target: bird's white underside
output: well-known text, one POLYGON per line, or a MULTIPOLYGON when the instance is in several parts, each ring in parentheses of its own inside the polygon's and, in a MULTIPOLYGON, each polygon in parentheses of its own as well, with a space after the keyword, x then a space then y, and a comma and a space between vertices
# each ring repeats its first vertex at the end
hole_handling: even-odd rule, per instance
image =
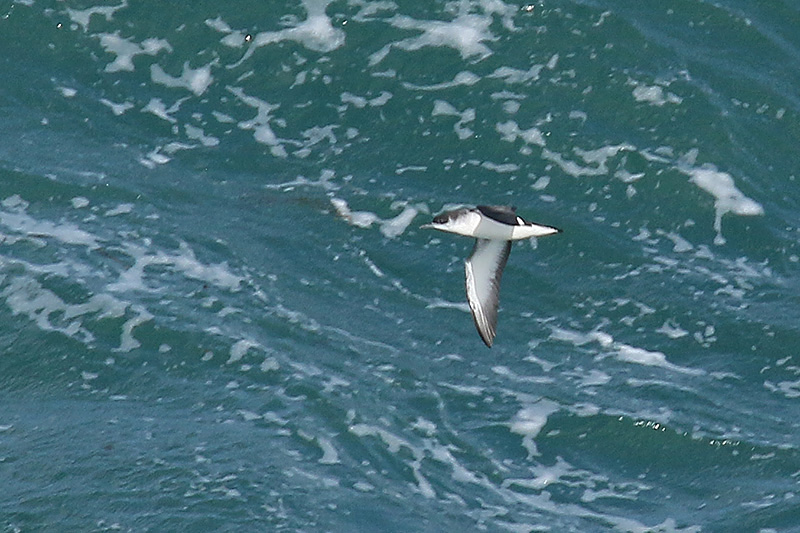
POLYGON ((482 215, 476 211, 469 211, 455 219, 443 224, 434 223, 425 226, 443 231, 481 239, 504 240, 517 240, 554 234, 558 231, 554 228, 531 223, 527 223, 520 225, 511 225, 502 223, 482 215))

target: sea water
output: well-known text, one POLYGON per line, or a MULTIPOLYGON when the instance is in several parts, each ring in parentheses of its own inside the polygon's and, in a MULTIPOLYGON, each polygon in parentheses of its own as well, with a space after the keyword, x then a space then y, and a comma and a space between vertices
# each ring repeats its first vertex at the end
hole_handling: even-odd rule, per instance
POLYGON ((0 525, 4 531, 800 531, 800 311, 798 144, 800 137, 800 8, 793 2, 435 1, 326 0, 214 2, 26 0, 0 3, 0 525), (473 204, 515 205, 522 217, 564 230, 556 236, 515 244, 503 277, 497 341, 488 350, 475 331, 464 296, 463 265, 471 240, 418 228, 444 209, 473 204))

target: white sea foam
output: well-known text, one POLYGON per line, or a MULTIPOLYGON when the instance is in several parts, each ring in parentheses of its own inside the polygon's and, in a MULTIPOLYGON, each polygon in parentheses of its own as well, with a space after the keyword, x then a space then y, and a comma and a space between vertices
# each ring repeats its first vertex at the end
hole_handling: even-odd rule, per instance
POLYGON ((670 371, 691 375, 704 375, 706 371, 676 365, 668 361, 665 354, 661 352, 648 350, 616 341, 612 336, 599 330, 584 332, 551 326, 550 339, 571 343, 575 346, 583 346, 592 342, 596 342, 600 345, 601 351, 597 356, 601 357, 612 355, 621 361, 647 366, 660 367, 670 371))
MULTIPOLYGON (((12 314, 27 316, 41 331, 55 331, 90 346, 95 341, 93 321, 105 319, 124 319, 119 327, 119 346, 114 350, 125 352, 141 347, 134 334, 137 328, 155 317, 144 305, 121 300, 119 293, 132 290, 160 292, 164 289, 164 270, 230 291, 237 291, 243 278, 232 274, 225 263, 208 265, 200 262, 187 244, 182 243, 177 251, 154 250, 146 238, 144 247, 125 242, 117 251, 133 258, 133 265, 123 270, 115 281, 108 281, 101 272, 101 284, 83 301, 67 302, 55 291, 42 285, 39 280, 41 276, 62 278, 81 285, 90 279, 95 287, 98 274, 94 268, 74 260, 51 263, 28 263, 21 260, 12 260, 22 268, 23 273, 0 274, 0 295, 12 314), (150 265, 162 267, 151 275, 147 270, 150 265), (149 279, 159 282, 151 288, 148 284, 149 279)), ((53 222, 37 219, 26 212, 29 206, 20 196, 14 195, 0 202, 0 223, 5 233, 4 243, 25 240, 46 247, 46 239, 51 238, 59 242, 62 249, 64 245, 79 246, 91 250, 102 248, 102 242, 100 238, 70 222, 53 222)), ((132 213, 135 204, 123 203, 106 210, 105 215, 111 217, 132 213)), ((74 197, 71 202, 76 209, 86 208, 90 202, 82 197, 74 197)), ((235 357, 246 347, 239 342, 232 347, 230 356, 235 357)), ((94 215, 84 220, 92 221, 97 219, 94 215)))
POLYGON ((383 90, 380 95, 372 98, 368 98, 355 95, 349 92, 343 92, 340 97, 343 103, 350 104, 359 109, 363 108, 367 106, 374 107, 379 107, 385 105, 392 97, 392 93, 383 90))
POLYGON ((121 215, 130 213, 133 211, 134 205, 130 203, 122 203, 114 208, 110 209, 105 212, 104 216, 109 217, 121 215))
POLYGON ((299 176, 295 179, 291 181, 275 184, 264 185, 266 189, 292 190, 298 187, 318 187, 326 191, 334 191, 340 189, 339 185, 333 182, 335 175, 334 171, 330 169, 321 169, 319 178, 316 180, 309 179, 304 176, 299 176))
POLYGON ((67 14, 71 20, 81 26, 82 30, 86 32, 88 28, 92 15, 98 14, 103 16, 108 21, 112 21, 115 12, 128 6, 127 0, 122 0, 121 4, 114 6, 96 6, 81 10, 67 8, 66 10, 67 14))
POLYGON ((271 372, 276 371, 280 369, 280 364, 275 357, 266 357, 262 362, 258 368, 263 372, 271 372))
POLYGON ((619 179, 624 183, 630 184, 635 182, 644 177, 646 173, 632 173, 623 168, 621 168, 614 172, 614 176, 619 179))
POLYGON ((545 65, 534 64, 527 70, 521 70, 506 66, 498 67, 487 77, 503 79, 508 84, 526 83, 538 80, 541 72, 545 65))
POLYGON ((673 93, 664 91, 662 87, 657 85, 649 86, 642 84, 635 84, 633 91, 633 95, 636 101, 641 102, 646 102, 652 105, 660 107, 666 104, 680 104, 684 100, 673 93))
POLYGON ((106 65, 105 71, 111 73, 121 71, 134 71, 133 58, 138 55, 145 55, 156 56, 161 50, 173 51, 167 40, 150 38, 143 41, 139 44, 129 39, 126 39, 120 36, 119 31, 112 34, 108 33, 99 34, 100 42, 101 46, 109 53, 117 56, 114 61, 106 65))
POLYGON ((508 100, 502 103, 503 109, 506 113, 511 115, 516 114, 519 110, 521 106, 520 102, 513 100, 508 100))
POLYGON ((119 116, 123 114, 128 110, 135 107, 133 103, 129 102, 125 102, 117 104, 105 98, 101 98, 99 101, 103 104, 110 108, 114 115, 119 116))
POLYGON ((459 52, 464 59, 473 58, 480 60, 491 55, 491 51, 483 42, 496 40, 489 28, 492 22, 492 16, 462 13, 449 22, 417 20, 406 15, 396 15, 387 20, 393 27, 404 30, 421 31, 421 35, 390 43, 371 55, 369 60, 370 66, 379 63, 388 55, 392 48, 397 48, 408 51, 414 51, 426 47, 449 47, 459 52))
POLYGON ((424 204, 417 204, 411 205, 404 202, 394 202, 390 208, 395 209, 403 208, 402 212, 393 218, 383 219, 374 213, 367 211, 352 211, 346 201, 340 198, 332 197, 331 202, 336 210, 338 215, 352 225, 363 228, 368 228, 373 224, 379 224, 381 233, 388 238, 393 238, 402 234, 420 212, 429 213, 428 207, 424 204))
POLYGON ((202 146, 209 147, 214 147, 219 145, 220 141, 217 137, 206 135, 204 131, 200 128, 189 124, 184 124, 184 128, 187 136, 190 139, 199 141, 202 146))
POLYGON ((538 178, 531 186, 532 189, 539 191, 543 190, 550 184, 551 178, 547 176, 543 176, 538 178))
POLYGON ((410 443, 408 440, 399 437, 385 429, 370 425, 362 423, 350 425, 349 432, 358 437, 372 436, 380 438, 386 445, 389 452, 398 455, 401 449, 405 449, 412 454, 413 460, 409 463, 419 491, 424 497, 433 498, 437 495, 430 483, 422 473, 422 462, 425 457, 425 453, 423 449, 410 443))
POLYGON ((207 26, 221 33, 230 33, 233 31, 229 25, 225 21, 220 18, 222 17, 218 17, 214 19, 207 19, 204 21, 207 26))
POLYGON ((241 409, 236 412, 246 421, 251 421, 263 419, 263 416, 259 414, 249 410, 241 409))
MULTIPOLYGON (((512 432, 522 436, 524 445, 529 451, 529 457, 518 464, 511 460, 494 461, 491 479, 480 470, 472 470, 459 460, 456 448, 449 444, 443 444, 436 438, 437 426, 428 420, 410 422, 408 435, 421 435, 420 439, 412 440, 386 428, 389 422, 383 417, 380 424, 354 423, 355 412, 349 411, 346 419, 351 435, 361 439, 372 438, 383 444, 394 460, 403 462, 413 475, 417 491, 428 497, 461 498, 458 494, 449 491, 446 483, 434 487, 428 480, 425 469, 431 469, 439 480, 443 467, 448 468, 453 482, 475 484, 488 499, 478 512, 482 518, 486 512, 507 514, 505 505, 495 508, 488 502, 496 496, 508 505, 519 505, 532 511, 541 511, 553 516, 580 517, 597 524, 607 524, 620 531, 644 532, 653 530, 634 520, 595 511, 583 505, 556 501, 553 497, 554 492, 567 488, 580 494, 582 502, 590 502, 601 498, 607 500, 636 500, 641 492, 650 490, 650 486, 638 481, 617 481, 604 475, 575 467, 560 456, 544 463, 538 460, 538 452, 534 442, 554 414, 563 409, 557 403, 546 399, 535 400, 526 394, 507 391, 522 403, 522 407, 509 424, 512 432), (509 471, 523 475, 508 475, 509 471), (529 472, 531 477, 523 477, 525 472, 529 472)), ((485 394, 485 388, 441 383, 443 387, 478 398, 485 394)), ((594 416, 598 411, 596 406, 581 404, 565 410, 580 416, 594 416)), ((512 524, 501 521, 495 523, 514 531, 536 529, 524 526, 518 521, 512 524)), ((669 520, 656 527, 660 531, 697 531, 697 528, 680 529, 671 526, 669 520)), ((360 490, 375 490, 371 483, 360 490)))
POLYGON ((570 477, 574 478, 576 473, 575 469, 561 457, 557 457, 555 465, 548 465, 536 464, 531 467, 534 478, 506 478, 501 485, 505 488, 519 488, 539 490, 543 490, 554 484, 560 484, 570 477))
POLYGON ((90 202, 87 198, 83 197, 72 197, 71 202, 72 206, 76 209, 80 209, 88 206, 90 202))
POLYGON ((153 64, 150 68, 152 81, 170 88, 186 88, 197 96, 201 96, 213 82, 213 77, 211 73, 211 66, 217 61, 213 61, 206 65, 193 69, 189 67, 189 63, 187 60, 183 65, 181 76, 175 77, 168 74, 157 64, 153 64))
POLYGON ((602 348, 610 347, 614 342, 613 337, 603 332, 596 330, 584 333, 579 331, 556 327, 552 327, 550 339, 571 343, 575 346, 581 346, 593 342, 598 342, 602 348))
POLYGON ((459 86, 472 86, 479 82, 481 78, 477 75, 469 71, 461 71, 455 75, 452 81, 437 83, 439 84, 423 85, 418 85, 407 82, 402 82, 402 85, 408 89, 426 91, 434 91, 453 88, 459 86))
POLYGON ((800 380, 792 381, 781 381, 777 383, 773 383, 772 381, 766 380, 764 383, 764 387, 772 392, 779 392, 785 396, 786 398, 793 399, 800 397, 800 380))
MULTIPOLYGON (((291 27, 276 31, 261 32, 252 37, 248 49, 240 60, 231 67, 236 66, 247 60, 258 48, 281 42, 290 41, 296 42, 311 50, 319 52, 331 52, 344 45, 345 41, 345 34, 343 30, 335 27, 326 13, 326 9, 331 0, 301 0, 307 12, 307 18, 297 23, 291 27)), ((246 45, 245 32, 234 30, 220 18, 206 20, 207 25, 218 32, 226 34, 222 41, 226 46, 239 47, 246 45)))
POLYGON ((408 172, 428 172, 428 166, 418 165, 410 165, 396 168, 395 172, 398 176, 408 172))
POLYGON ((169 110, 160 98, 151 98, 147 105, 140 111, 150 113, 170 123, 175 123, 178 121, 173 117, 169 114, 175 112, 180 108, 181 99, 169 108, 169 110))
POLYGON ((687 336, 689 332, 675 324, 674 322, 668 320, 659 328, 654 331, 663 334, 672 339, 675 339, 687 336))
POLYGON ((608 159, 617 156, 620 152, 635 151, 635 147, 629 144, 619 144, 617 145, 608 145, 592 150, 583 150, 579 148, 574 149, 575 153, 583 159, 587 163, 596 165, 607 173, 608 171, 606 166, 608 159))
MULTIPOLYGON (((609 171, 608 161, 622 152, 635 151, 635 147, 627 143, 603 146, 592 150, 574 149, 575 154, 581 158, 589 166, 585 166, 567 158, 563 155, 546 148, 545 134, 535 125, 527 129, 522 129, 516 121, 510 120, 505 122, 497 123, 495 129, 501 135, 501 139, 508 142, 514 142, 519 138, 525 142, 526 146, 519 151, 527 156, 533 152, 528 145, 538 146, 542 148, 541 157, 558 165, 566 173, 575 177, 607 175, 609 171)), ((644 174, 634 175, 618 171, 614 174, 626 181, 634 181, 641 178, 644 174)), ((629 195, 636 192, 629 190, 629 195)))
POLYGON ((515 172, 519 170, 519 165, 514 163, 494 163, 489 161, 485 161, 481 163, 481 167, 485 168, 492 171, 499 173, 511 173, 515 172))
POLYGON ((664 232, 659 230, 658 234, 662 235, 669 239, 674 244, 673 251, 677 253, 684 253, 693 250, 694 246, 688 241, 675 232, 664 232))
POLYGON ((228 87, 229 91, 238 97, 240 101, 246 105, 255 108, 257 113, 255 117, 247 121, 242 121, 238 123, 238 128, 246 130, 252 130, 254 133, 254 138, 257 142, 268 145, 273 156, 285 158, 288 155, 281 141, 274 132, 270 124, 272 119, 271 112, 277 109, 280 106, 270 104, 264 100, 245 94, 241 88, 233 87, 228 87))
MULTIPOLYGON (((730 174, 718 170, 712 165, 705 165, 699 168, 683 164, 678 167, 690 177, 690 181, 714 197, 715 218, 714 227, 716 234, 714 244, 723 245, 726 241, 722 234, 721 221, 723 216, 728 213, 744 216, 754 216, 763 215, 764 209, 760 204, 744 195, 735 185, 733 178, 730 174)), ((696 152, 688 155, 691 161, 696 156, 696 152)))
POLYGON ((49 237, 66 244, 84 246, 93 249, 100 247, 98 239, 92 234, 81 229, 73 223, 67 222, 56 223, 51 221, 35 219, 24 211, 29 205, 16 194, 3 200, 2 205, 4 209, 0 209, 0 225, 5 226, 12 236, 17 235, 22 236, 49 237))
POLYGON ((343 92, 340 96, 342 102, 346 104, 350 104, 357 108, 365 108, 368 102, 366 98, 357 96, 352 94, 348 92, 343 92))
POLYGON ((465 312, 470 312, 470 308, 467 302, 452 302, 440 299, 441 298, 435 298, 430 300, 426 306, 426 309, 433 309, 437 308, 450 309, 456 309, 465 312))
POLYGON ((673 371, 687 374, 698 375, 706 373, 701 370, 678 366, 668 362, 665 354, 661 352, 651 351, 621 343, 616 343, 617 352, 616 356, 619 360, 643 365, 661 367, 673 371))
POLYGON ((132 318, 128 319, 122 326, 120 345, 115 351, 128 352, 141 346, 141 343, 133 337, 133 329, 138 326, 155 318, 141 305, 131 305, 130 308, 135 314, 132 318))
POLYGON ((230 356, 226 363, 227 364, 231 364, 241 360, 251 348, 257 348, 261 347, 260 343, 246 339, 242 339, 235 342, 230 349, 230 356))
MULTIPOLYGON (((86 321, 110 318, 126 318, 120 327, 120 343, 116 350, 126 352, 139 347, 140 343, 134 336, 134 329, 153 319, 153 315, 142 305, 128 303, 109 293, 131 290, 150 290, 145 281, 147 277, 146 268, 151 265, 170 267, 175 273, 232 291, 238 290, 242 278, 230 273, 226 264, 206 265, 201 263, 185 243, 175 252, 153 251, 129 243, 122 247, 135 263, 121 273, 115 282, 104 283, 104 288, 81 303, 67 303, 58 294, 43 286, 33 275, 48 274, 72 280, 94 277, 92 269, 80 263, 28 264, 17 260, 27 273, 22 275, 0 276, 1 295, 13 314, 27 315, 42 331, 55 331, 87 344, 94 342, 94 335, 86 321)), ((69 222, 57 223, 36 219, 27 213, 28 203, 16 195, 4 199, 0 211, 0 225, 7 229, 6 241, 25 239, 34 242, 44 238, 53 238, 61 243, 93 250, 101 247, 99 238, 69 222)), ((105 215, 111 217, 133 212, 134 204, 124 203, 106 210, 105 215)), ((82 197, 76 197, 71 201, 76 209, 88 206, 90 202, 82 197)), ((234 354, 242 345, 235 345, 234 354)))
POLYGON ((545 148, 542 151, 542 157, 557 164, 564 172, 575 177, 588 176, 597 176, 609 174, 608 160, 622 151, 632 151, 636 148, 627 144, 621 144, 619 145, 610 145, 592 150, 583 150, 576 148, 575 153, 591 166, 583 166, 573 161, 567 159, 562 155, 545 148))
POLYGON ((559 404, 550 400, 542 399, 532 403, 525 405, 515 416, 510 425, 510 431, 523 436, 523 446, 527 449, 529 458, 539 455, 534 440, 538 435, 547 422, 549 417, 560 409, 559 404))
POLYGON ((304 140, 299 142, 295 141, 286 141, 301 147, 292 153, 297 157, 304 158, 311 154, 311 148, 323 141, 327 141, 330 146, 336 146, 337 140, 334 131, 338 126, 334 124, 323 126, 314 126, 303 131, 302 133, 304 140))
POLYGON ((222 113, 218 111, 212 111, 211 113, 214 118, 220 123, 225 124, 232 124, 236 122, 234 118, 229 115, 222 113))
POLYGON ((594 387, 608 384, 612 379, 610 375, 599 370, 591 369, 588 373, 579 376, 579 386, 584 387, 594 387))
POLYGON ((160 153, 161 147, 157 147, 138 160, 140 163, 148 168, 154 168, 158 165, 166 164, 172 159, 164 154, 160 153))
POLYGON ((323 456, 317 461, 321 464, 329 465, 341 463, 338 453, 331 440, 323 437, 316 437, 316 441, 323 452, 323 456))
POLYGON ((66 98, 72 98, 76 96, 77 94, 77 89, 62 86, 57 88, 60 93, 66 98))
POLYGON ((84 303, 73 304, 67 303, 52 291, 45 288, 33 277, 23 275, 0 281, 3 287, 0 293, 13 315, 25 315, 43 331, 55 331, 89 345, 96 338, 83 322, 90 319, 120 318, 126 315, 129 308, 133 315, 122 324, 120 336, 120 346, 115 350, 125 352, 140 346, 138 342, 133 336, 133 328, 152 319, 152 315, 140 306, 132 306, 108 294, 97 294, 92 296, 84 303))
POLYGON ((503 365, 496 365, 491 368, 493 373, 500 375, 506 378, 510 381, 520 383, 532 383, 537 384, 552 383, 554 378, 547 377, 543 377, 539 375, 529 376, 519 374, 507 366, 503 365))
POLYGON ((402 234, 420 211, 420 209, 426 209, 417 205, 405 205, 402 212, 393 218, 382 221, 381 226, 381 231, 383 235, 389 238, 393 238, 402 234))
POLYGON ((507 142, 513 142, 520 138, 527 144, 532 144, 537 146, 544 147, 545 143, 544 135, 538 128, 534 126, 526 130, 520 128, 516 121, 510 120, 506 122, 496 124, 496 131, 501 134, 501 139, 507 142))
POLYGON ((459 112, 456 108, 447 102, 442 100, 436 100, 433 107, 432 116, 455 116, 460 119, 454 124, 454 130, 459 139, 463 140, 471 137, 475 134, 473 130, 465 125, 475 121, 475 110, 472 108, 465 109, 463 112, 459 112))
POLYGON ((160 250, 153 251, 143 246, 127 243, 124 248, 127 254, 134 259, 134 264, 120 274, 117 280, 107 286, 108 290, 114 292, 139 291, 158 291, 158 288, 151 288, 145 281, 146 269, 151 266, 170 266, 176 271, 190 278, 212 284, 218 287, 233 291, 239 290, 243 278, 232 274, 225 263, 206 265, 197 260, 193 251, 187 244, 182 242, 177 252, 171 253, 160 250))

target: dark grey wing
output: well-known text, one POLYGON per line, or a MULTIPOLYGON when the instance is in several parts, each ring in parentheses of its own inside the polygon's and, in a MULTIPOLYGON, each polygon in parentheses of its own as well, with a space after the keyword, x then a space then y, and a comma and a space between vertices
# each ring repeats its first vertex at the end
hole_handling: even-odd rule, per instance
POLYGON ((518 218, 515 213, 517 207, 509 206, 485 206, 476 206, 476 209, 481 212, 484 216, 505 224, 514 225, 521 225, 518 218))
POLYGON ((468 301, 476 327, 482 339, 487 346, 491 347, 496 334, 497 318, 498 313, 500 281, 511 250, 511 241, 477 239, 471 255, 465 262, 466 286, 466 292, 468 301))

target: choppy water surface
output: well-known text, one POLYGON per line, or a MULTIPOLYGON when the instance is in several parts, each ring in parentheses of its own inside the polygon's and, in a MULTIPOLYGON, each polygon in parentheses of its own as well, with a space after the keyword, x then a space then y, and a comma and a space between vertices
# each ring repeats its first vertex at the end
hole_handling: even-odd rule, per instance
POLYGON ((518 4, 492 0, 453 2, 334 1, 191 3, 24 0, 0 5, 0 480, 0 523, 5 531, 661 531, 784 531, 800 527, 798 508, 800 360, 797 141, 800 136, 800 9, 792 3, 549 2, 518 4), (515 244, 504 276, 498 338, 490 351, 476 334, 463 293, 463 260, 473 245, 468 239, 417 229, 444 208, 477 203, 517 205, 521 216, 564 229, 559 236, 515 244))

